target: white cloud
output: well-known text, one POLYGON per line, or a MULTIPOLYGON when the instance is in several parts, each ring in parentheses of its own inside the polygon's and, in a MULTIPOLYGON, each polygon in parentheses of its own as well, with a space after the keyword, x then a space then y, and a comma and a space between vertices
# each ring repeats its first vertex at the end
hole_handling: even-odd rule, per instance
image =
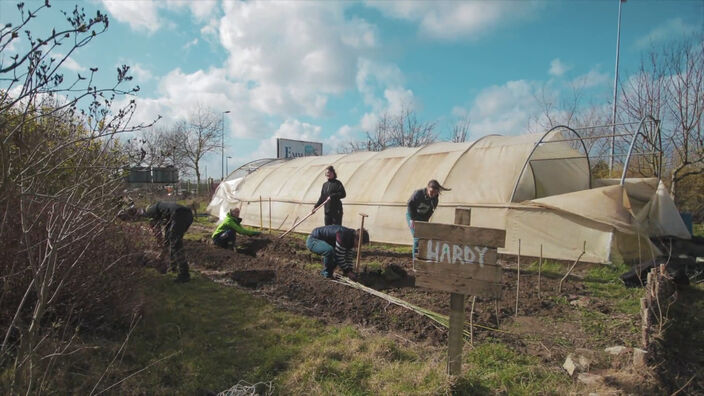
POLYGON ((501 25, 506 26, 515 21, 532 17, 539 6, 536 2, 530 1, 515 2, 495 1, 367 1, 365 5, 378 9, 387 16, 419 23, 422 35, 438 39, 476 38, 487 31, 501 25))
POLYGON ((589 88, 601 85, 610 84, 612 76, 608 73, 599 71, 599 67, 595 67, 585 74, 577 77, 573 81, 573 85, 580 88, 589 88))
POLYGON ((701 31, 701 26, 691 25, 686 23, 680 18, 675 18, 666 21, 652 30, 646 35, 638 39, 635 44, 635 48, 641 50, 646 48, 653 44, 666 41, 680 38, 701 31))
POLYGON ((152 72, 144 68, 140 63, 135 63, 134 65, 130 65, 130 74, 134 77, 134 81, 138 84, 143 84, 147 81, 152 80, 152 72))
POLYGON ((376 111, 382 111, 385 106, 380 93, 387 89, 396 90, 400 90, 403 88, 404 78, 400 69, 394 64, 379 62, 364 58, 360 58, 357 63, 356 85, 358 90, 362 95, 365 103, 376 111))
MULTIPOLYGON (((79 72, 87 70, 87 68, 81 65, 70 56, 63 59, 62 67, 72 71, 79 72)), ((52 55, 56 59, 62 59, 65 55, 57 52, 52 55)))
POLYGON ((198 44, 199 41, 198 38, 194 38, 194 39, 186 43, 182 48, 185 50, 198 44))
POLYGON ((102 0, 103 4, 111 15, 121 22, 129 24, 132 29, 152 33, 164 26, 167 26, 172 28, 177 26, 172 22, 166 21, 159 16, 159 9, 166 9, 173 10, 188 9, 197 20, 204 21, 211 17, 216 10, 217 0, 200 0, 196 1, 176 0, 157 1, 149 0, 102 0))
POLYGON ((315 116, 320 115, 328 94, 340 94, 353 85, 358 56, 376 44, 374 28, 361 19, 346 20, 344 13, 344 5, 339 3, 311 2, 284 2, 275 4, 259 2, 228 2, 224 4, 225 14, 220 21, 219 31, 221 43, 229 53, 227 67, 229 76, 242 81, 250 81, 257 85, 253 96, 259 110, 269 113, 278 113, 291 116, 300 112, 315 116))
POLYGON ((160 3, 152 1, 143 1, 103 0, 103 4, 111 15, 121 22, 128 23, 133 30, 143 30, 152 33, 159 29, 161 25, 158 16, 157 9, 160 3))
POLYGON ((523 80, 509 81, 505 84, 500 86, 492 86, 481 91, 476 97, 468 111, 457 107, 452 110, 454 114, 468 115, 471 120, 470 135, 478 137, 494 133, 505 135, 515 135, 526 132, 530 129, 531 119, 540 110, 534 96, 538 86, 535 82, 523 80))
MULTIPOLYGON (((276 149, 276 138, 283 138, 308 141, 321 141, 320 135, 323 127, 293 119, 287 119, 280 125, 273 135, 266 139, 261 140, 257 150, 250 154, 250 160, 262 158, 274 158, 277 156, 276 149)), ((326 139, 324 146, 328 143, 326 139)))
POLYGON ((216 112, 232 111, 227 115, 226 132, 229 136, 240 138, 249 138, 258 137, 266 134, 273 129, 268 123, 266 117, 252 106, 249 91, 244 83, 229 81, 226 77, 226 73, 224 69, 213 68, 206 71, 200 70, 188 75, 177 68, 160 79, 158 88, 159 98, 141 98, 137 100, 138 107, 134 118, 135 122, 148 122, 160 115, 169 122, 184 119, 188 116, 188 111, 199 105, 209 108, 216 112))
POLYGON ((549 74, 553 76, 559 77, 565 74, 571 67, 562 62, 559 58, 556 58, 551 61, 550 65, 549 74))

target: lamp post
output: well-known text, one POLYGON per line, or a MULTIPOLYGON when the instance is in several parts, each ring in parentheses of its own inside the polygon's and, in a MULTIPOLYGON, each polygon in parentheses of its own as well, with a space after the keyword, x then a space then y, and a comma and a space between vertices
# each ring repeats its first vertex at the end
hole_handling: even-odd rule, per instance
POLYGON ((223 181, 225 172, 224 169, 225 164, 224 166, 225 161, 224 156, 224 138, 225 118, 225 114, 227 114, 231 112, 229 110, 222 112, 222 123, 221 144, 221 181, 223 181))
POLYGON ((615 138, 617 101, 618 85, 619 58, 620 52, 620 37, 621 15, 621 4, 627 0, 619 0, 617 31, 617 45, 616 52, 615 71, 613 91, 612 128, 612 132, 610 148, 609 173, 610 178, 613 167, 615 149, 615 138))
POLYGON ((231 156, 227 156, 226 159, 226 174, 229 175, 229 159, 233 158, 231 156))

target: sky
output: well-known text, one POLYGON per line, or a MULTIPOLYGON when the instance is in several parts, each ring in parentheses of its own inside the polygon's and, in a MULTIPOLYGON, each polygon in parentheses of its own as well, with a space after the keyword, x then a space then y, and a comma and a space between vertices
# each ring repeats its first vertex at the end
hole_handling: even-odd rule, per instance
MULTIPOLYGON (((456 120, 470 120, 469 141, 488 134, 516 135, 527 132, 540 108, 535 96, 548 92, 555 97, 569 97, 574 87, 579 87, 584 103, 608 105, 613 93, 619 0, 570 1, 321 1, 310 1, 154 0, 88 0, 83 2, 54 0, 50 9, 43 10, 34 28, 36 32, 67 24, 61 10, 71 11, 76 3, 90 16, 100 9, 110 17, 109 31, 71 55, 61 70, 68 76, 98 66, 98 83, 112 84, 118 64, 130 65, 134 83, 138 84, 136 121, 149 121, 161 115, 160 124, 169 125, 185 118, 197 105, 225 115, 225 153, 229 171, 251 160, 276 156, 276 137, 323 142, 324 154, 334 154, 348 142, 363 139, 365 131, 372 131, 379 115, 410 107, 422 121, 435 122, 439 139, 448 140, 456 120)), ((619 76, 623 79, 637 71, 641 60, 651 48, 704 32, 704 0, 657 1, 630 0, 622 4, 619 76)), ((13 0, 0 0, 0 23, 17 23, 19 16, 13 0)), ((203 159, 209 177, 221 177, 220 152, 203 159)), ((0 55, 5 58, 22 49, 21 43, 8 48, 0 55)), ((24 0, 30 7, 39 3, 24 0)))

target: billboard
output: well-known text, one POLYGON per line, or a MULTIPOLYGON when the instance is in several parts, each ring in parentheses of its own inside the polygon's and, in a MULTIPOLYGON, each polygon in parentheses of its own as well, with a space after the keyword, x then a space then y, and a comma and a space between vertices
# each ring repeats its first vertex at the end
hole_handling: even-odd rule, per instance
POLYGON ((322 143, 316 142, 309 142, 289 139, 277 138, 277 158, 292 158, 308 156, 322 156, 322 143))

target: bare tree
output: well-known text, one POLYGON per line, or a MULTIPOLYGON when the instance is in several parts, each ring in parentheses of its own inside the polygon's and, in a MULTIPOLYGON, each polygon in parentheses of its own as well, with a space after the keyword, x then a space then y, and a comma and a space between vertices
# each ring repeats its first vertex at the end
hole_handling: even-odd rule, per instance
MULTIPOLYGON (((695 40, 688 39, 674 43, 670 43, 660 48, 653 47, 641 64, 638 72, 623 84, 621 106, 627 119, 632 122, 640 121, 644 116, 651 115, 661 121, 662 143, 665 159, 663 166, 668 168, 670 176, 670 192, 673 197, 677 197, 677 185, 690 176, 704 174, 704 135, 702 130, 704 119, 704 50, 701 39, 695 40)), ((655 126, 648 124, 642 131, 646 137, 637 143, 645 150, 659 145, 655 126)), ((639 171, 643 169, 657 169, 660 164, 658 157, 654 156, 647 161, 636 157, 634 167, 639 171)))
POLYGON ((92 68, 87 76, 78 75, 71 80, 58 71, 61 66, 78 48, 86 46, 108 29, 108 17, 98 11, 94 17, 88 17, 77 7, 71 12, 64 12, 66 27, 58 26, 45 36, 36 38, 33 33, 35 17, 51 6, 46 2, 30 10, 22 3, 18 3, 19 21, 17 25, 1 23, 0 32, 0 186, 0 251, 5 255, 0 270, 3 285, 0 294, 0 323, 2 342, 0 346, 0 365, 3 371, 0 387, 10 393, 38 394, 45 392, 53 369, 62 365, 56 361, 75 352, 77 330, 93 315, 104 318, 109 307, 104 305, 124 290, 131 261, 123 247, 121 234, 112 221, 118 209, 117 196, 122 183, 120 168, 123 163, 116 140, 116 134, 139 129, 128 125, 135 106, 134 100, 120 110, 112 107, 115 95, 135 93, 139 88, 120 88, 130 81, 128 66, 118 67, 115 85, 106 88, 98 87, 93 81, 98 69, 92 68), (108 276, 121 270, 126 281, 108 276), (65 55, 56 55, 55 50, 60 46, 65 55))
POLYGON ((701 39, 695 43, 688 41, 672 46, 666 47, 666 69, 669 76, 667 87, 668 96, 667 111, 673 126, 672 132, 667 136, 672 145, 672 152, 671 163, 672 169, 670 191, 672 195, 676 196, 676 187, 679 182, 690 176, 704 173, 704 135, 703 131, 704 111, 704 46, 701 39))
POLYGON ((435 132, 436 123, 419 121, 415 112, 409 106, 405 106, 396 114, 386 112, 381 115, 375 126, 374 131, 365 133, 367 137, 365 141, 351 142, 341 150, 342 152, 365 151, 381 151, 387 148, 399 146, 404 147, 417 147, 437 141, 437 136, 435 132))
POLYGON ((188 119, 177 124, 174 130, 171 141, 168 145, 175 148, 175 155, 186 169, 192 170, 196 177, 199 186, 201 178, 200 167, 200 161, 208 154, 216 151, 221 148, 222 130, 221 118, 218 113, 198 105, 189 116, 188 119))
POLYGON ((182 167, 184 160, 178 155, 179 151, 176 146, 176 139, 174 136, 174 130, 161 125, 147 128, 125 141, 124 147, 131 166, 145 166, 150 167, 169 166, 182 167))
POLYGON ((471 120, 466 116, 456 120, 456 121, 452 128, 452 133, 451 142, 459 143, 460 142, 465 142, 469 137, 469 129, 471 124, 471 120))

